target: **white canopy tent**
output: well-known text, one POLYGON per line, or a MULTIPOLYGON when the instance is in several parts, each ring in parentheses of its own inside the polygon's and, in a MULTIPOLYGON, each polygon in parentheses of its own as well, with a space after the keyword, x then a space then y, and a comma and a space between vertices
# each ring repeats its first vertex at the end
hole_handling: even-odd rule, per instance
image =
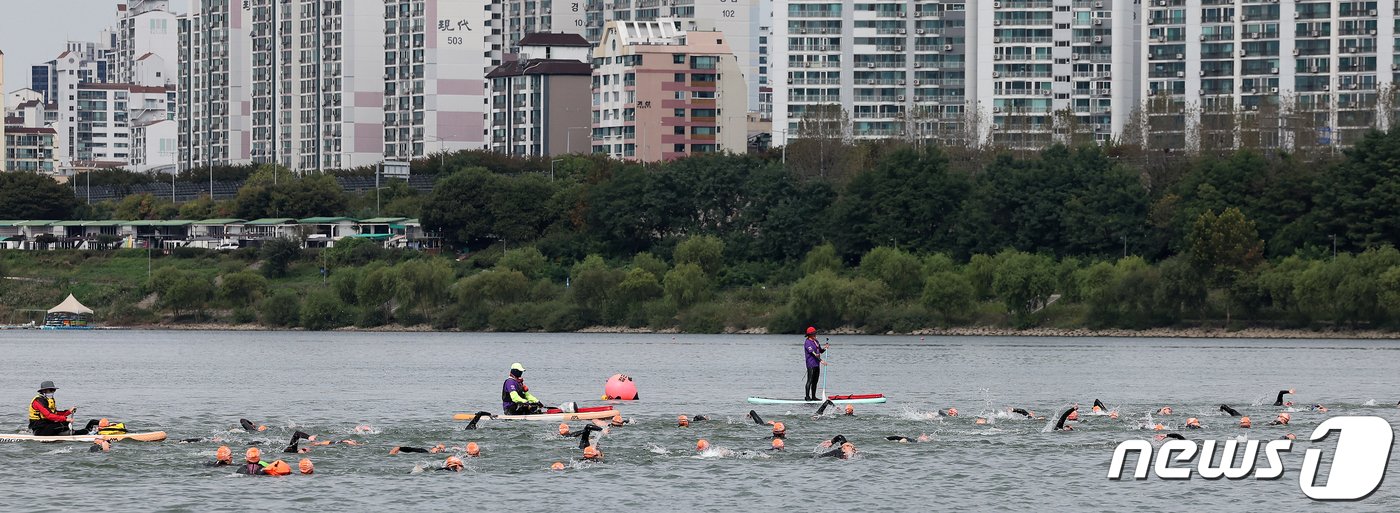
POLYGON ((71 293, 63 302, 48 310, 48 313, 60 313, 83 314, 91 315, 94 311, 80 303, 71 293))

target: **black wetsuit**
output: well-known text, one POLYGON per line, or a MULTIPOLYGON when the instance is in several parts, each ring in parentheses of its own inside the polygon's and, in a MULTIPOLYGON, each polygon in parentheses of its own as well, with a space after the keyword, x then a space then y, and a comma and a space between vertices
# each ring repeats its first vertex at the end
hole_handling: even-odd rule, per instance
POLYGON ((1239 412, 1224 403, 1219 406, 1219 410, 1228 414, 1233 417, 1238 417, 1242 415, 1239 412))
POLYGON ((1284 395, 1291 393, 1289 390, 1279 390, 1274 406, 1284 406, 1284 395))
POLYGON ((903 436, 896 435, 886 436, 886 440, 890 441, 899 442, 912 442, 913 440, 907 437, 903 436))
POLYGON ((283 453, 290 453, 294 454, 299 452, 299 441, 303 439, 309 439, 311 436, 301 431, 296 431, 293 436, 288 446, 284 449, 283 453))
POLYGON ((835 403, 829 399, 824 402, 821 405, 814 415, 818 416, 823 415, 826 409, 831 406, 835 406, 835 403))
POLYGON ((93 445, 89 447, 89 452, 106 452, 106 450, 104 450, 102 446, 97 445, 93 445))
POLYGON ((232 462, 222 461, 216 460, 216 461, 205 463, 205 466, 210 467, 232 466, 232 462))
POLYGON ((766 424, 756 412, 755 410, 749 410, 748 417, 753 420, 757 424, 762 425, 766 424))
POLYGON ((827 457, 843 459, 847 459, 847 457, 843 451, 839 447, 825 453, 820 454, 817 458, 827 458, 827 457))
POLYGON ((400 446, 398 448, 399 452, 406 453, 429 453, 432 451, 430 449, 414 447, 400 446))
POLYGON ((257 432, 258 430, 256 425, 247 419, 240 419, 240 424, 243 429, 247 432, 257 432))
POLYGON ((1108 412, 1109 408, 1105 405, 1097 398, 1094 401, 1093 406, 1098 407, 1100 411, 1108 412))
POLYGON ((690 419, 690 422, 698 422, 710 420, 706 416, 702 415, 696 415, 690 419))
POLYGON ((1163 436, 1166 438, 1178 440, 1187 440, 1183 435, 1176 433, 1169 433, 1163 436))
POLYGON ((580 439, 579 448, 582 449, 591 445, 591 433, 597 431, 602 431, 602 428, 594 424, 585 424, 582 431, 570 433, 564 436, 577 437, 580 439))
POLYGON ((1010 412, 1020 414, 1028 418, 1032 417, 1031 413, 1027 410, 1019 408, 1013 408, 1010 412))
POLYGON ((491 414, 485 411, 478 411, 473 418, 469 423, 464 429, 467 430, 473 430, 477 428, 477 423, 483 418, 489 418, 491 414))
POLYGON ((829 441, 829 445, 838 447, 842 444, 846 443, 848 440, 842 435, 838 434, 829 441))
POLYGON ((951 416, 948 411, 949 410, 938 410, 937 412, 938 416, 942 417, 946 417, 951 416))
POLYGON ((1066 430, 1065 424, 1067 420, 1069 415, 1073 412, 1077 411, 1077 407, 1068 409, 1061 414, 1058 419, 1054 427, 1054 430, 1059 431, 1066 430))
POLYGON ((247 463, 238 467, 237 473, 245 475, 264 475, 265 471, 260 463, 247 463))

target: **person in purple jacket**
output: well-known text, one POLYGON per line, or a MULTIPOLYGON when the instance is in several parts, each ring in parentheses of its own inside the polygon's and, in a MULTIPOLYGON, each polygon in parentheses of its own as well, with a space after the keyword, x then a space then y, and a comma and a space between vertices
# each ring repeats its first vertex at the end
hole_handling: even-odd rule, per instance
POLYGON ((820 366, 828 364, 820 357, 828 347, 830 343, 823 345, 816 340, 816 327, 807 327, 804 345, 804 350, 807 372, 807 377, 804 401, 816 401, 824 398, 817 397, 818 382, 820 375, 820 366))
POLYGON ((529 392, 529 388, 524 384, 523 375, 525 369, 521 363, 515 363, 511 365, 510 374, 503 384, 502 394, 503 410, 506 415, 527 415, 539 413, 543 409, 539 400, 529 392))

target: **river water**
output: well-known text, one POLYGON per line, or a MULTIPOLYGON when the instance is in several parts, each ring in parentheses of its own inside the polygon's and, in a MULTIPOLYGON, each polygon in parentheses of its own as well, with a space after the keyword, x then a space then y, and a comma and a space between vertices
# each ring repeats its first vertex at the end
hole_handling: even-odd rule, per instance
MULTIPOLYGON (((473 506, 491 511, 607 508, 612 511, 767 511, 795 507, 817 511, 1040 510, 1297 510, 1316 507, 1298 488, 1304 448, 1334 449, 1337 435, 1322 442, 1298 441, 1283 460, 1287 473, 1279 480, 1111 481, 1105 478, 1114 448, 1123 440, 1152 438, 1153 431, 1138 429, 1149 413, 1169 404, 1177 413, 1153 418, 1173 429, 1194 415, 1206 426, 1187 438, 1224 440, 1243 435, 1266 441, 1293 432, 1303 439, 1328 415, 1376 415, 1396 424, 1400 355, 1393 341, 1050 338, 832 337, 827 374, 830 393, 886 393, 889 404, 856 406, 856 415, 811 418, 812 407, 749 406, 748 395, 800 397, 804 373, 798 336, 104 331, 100 332, 10 332, 0 332, 0 403, 11 405, 0 431, 21 431, 25 405, 42 379, 57 382, 59 407, 81 406, 78 418, 111 417, 137 431, 166 430, 172 440, 160 443, 116 443, 110 453, 88 453, 86 444, 0 443, 0 503, 3 510, 125 509, 202 511, 263 509, 440 510, 473 506), (600 438, 603 463, 580 463, 576 439, 556 436, 557 424, 485 420, 474 432, 451 420, 451 413, 499 409, 499 389, 510 363, 523 362, 532 392, 548 403, 598 404, 606 377, 621 371, 635 378, 643 400, 619 406, 633 423, 600 438), (222 438, 239 457, 251 441, 275 453, 296 429, 331 438, 356 439, 365 445, 317 447, 308 455, 317 465, 316 476, 238 477, 227 468, 206 468, 217 442, 177 443, 182 438, 222 438), (1073 401, 1088 407, 1096 397, 1122 413, 1120 420, 1086 415, 1073 432, 1049 432, 1046 420, 1026 420, 1004 413, 1008 407, 1024 407, 1048 418, 1073 401), (464 473, 412 471, 440 464, 442 455, 387 454, 394 445, 462 444, 480 443, 483 457, 468 459, 464 473), (788 426, 787 451, 766 451, 768 430, 743 418, 751 408, 788 426), (860 450, 855 460, 814 459, 819 441, 844 433, 860 450), (1271 405, 1277 389, 1297 388, 1292 426, 1264 426, 1281 409, 1271 405), (1215 408, 1225 402, 1256 420, 1247 431, 1215 408), (242 416, 271 427, 261 434, 232 431, 242 416), (677 429, 677 414, 710 416, 715 420, 677 429), (898 444, 883 437, 930 435, 927 443, 898 444), (697 456, 693 445, 702 436, 721 449, 697 456), (963 416, 941 420, 931 412, 952 406, 963 416), (1312 402, 1328 405, 1330 414, 1308 411, 1312 402), (973 424, 978 414, 992 417, 989 425, 973 424), (368 435, 353 432, 362 423, 374 427, 368 435), (555 460, 568 464, 565 471, 548 470, 555 460)), ((1339 505, 1348 510, 1400 510, 1400 480, 1391 479, 1364 501, 1339 505)))

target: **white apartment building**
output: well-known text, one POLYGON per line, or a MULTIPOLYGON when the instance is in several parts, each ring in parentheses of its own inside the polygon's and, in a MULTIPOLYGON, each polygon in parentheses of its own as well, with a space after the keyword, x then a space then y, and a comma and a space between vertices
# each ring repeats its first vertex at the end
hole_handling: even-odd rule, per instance
POLYGON ((521 51, 520 40, 529 34, 558 32, 584 35, 589 3, 585 0, 495 0, 493 16, 498 16, 499 23, 493 23, 492 28, 501 31, 492 43, 500 46, 502 60, 514 60, 521 51))
POLYGON ((202 167, 217 164, 244 164, 250 162, 251 134, 249 130, 251 107, 250 32, 251 12, 245 11, 241 0, 190 0, 190 12, 178 18, 179 51, 178 64, 178 161, 183 168, 202 167))
MULTIPOLYGON (((486 119, 489 109, 485 75, 491 69, 492 3, 449 0, 384 0, 381 7, 384 47, 382 72, 383 80, 378 89, 382 95, 383 117, 383 151, 385 158, 402 160, 438 152, 485 148, 488 135, 486 119)), ((370 95, 364 91, 356 91, 356 95, 370 95)))
POLYGON ((126 4, 118 4, 112 81, 119 83, 129 83, 152 86, 174 85, 176 76, 179 39, 177 17, 170 9, 169 0, 126 0, 126 4))
POLYGON ((1147 48, 1138 73, 1145 78, 1141 90, 1149 97, 1149 142, 1162 146, 1195 148, 1242 142, 1245 137, 1254 137, 1252 143, 1268 147, 1319 144, 1349 144, 1374 126, 1385 126, 1395 110, 1393 86, 1400 64, 1395 1, 1273 0, 1269 1, 1155 0, 1145 3, 1141 29, 1147 48))

